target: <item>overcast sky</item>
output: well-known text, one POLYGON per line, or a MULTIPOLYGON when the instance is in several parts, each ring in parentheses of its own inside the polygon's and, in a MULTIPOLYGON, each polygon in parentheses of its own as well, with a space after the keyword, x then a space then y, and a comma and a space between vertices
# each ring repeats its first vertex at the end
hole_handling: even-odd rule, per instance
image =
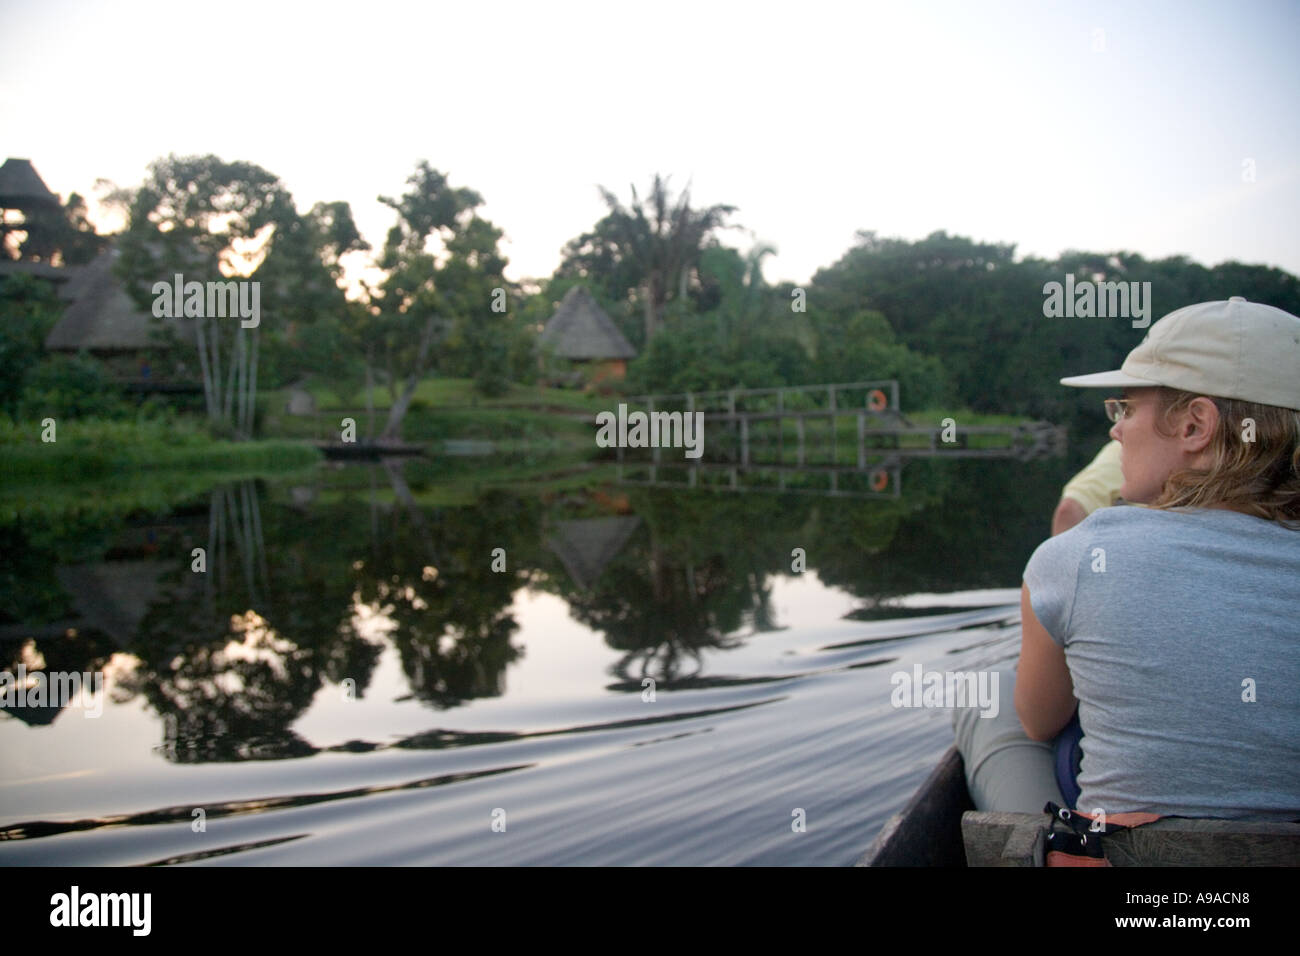
POLYGON ((643 192, 656 170, 691 188, 694 204, 731 203, 746 230, 724 234, 742 250, 757 238, 777 245, 765 276, 802 282, 843 255, 859 229, 916 240, 940 229, 981 240, 1016 243, 1018 255, 1054 256, 1066 249, 1135 251, 1150 258, 1184 254, 1208 266, 1230 258, 1300 271, 1300 2, 1155 3, 754 3, 386 3, 114 3, 0 0, 0 155, 30 158, 52 191, 93 195, 97 178, 138 186, 150 161, 171 152, 253 161, 281 177, 303 211, 318 200, 348 200, 366 239, 379 246, 393 216, 375 197, 397 194, 421 157, 486 198, 482 213, 506 231, 510 278, 550 275, 565 243, 603 215, 597 183, 628 199, 630 183, 643 192))

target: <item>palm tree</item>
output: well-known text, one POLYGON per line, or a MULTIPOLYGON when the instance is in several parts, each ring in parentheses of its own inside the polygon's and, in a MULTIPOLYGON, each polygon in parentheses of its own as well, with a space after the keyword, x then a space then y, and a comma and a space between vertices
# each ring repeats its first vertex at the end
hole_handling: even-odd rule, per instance
POLYGON ((617 288, 619 296, 633 292, 644 314, 647 344, 662 321, 669 300, 684 298, 699 262, 700 254, 716 229, 730 228, 725 219, 736 211, 734 206, 718 205, 692 210, 689 200, 689 185, 674 201, 669 194, 668 178, 656 174, 644 203, 632 185, 632 203, 625 208, 615 194, 604 187, 597 187, 610 212, 589 232, 567 244, 561 271, 587 276, 600 275, 617 288))

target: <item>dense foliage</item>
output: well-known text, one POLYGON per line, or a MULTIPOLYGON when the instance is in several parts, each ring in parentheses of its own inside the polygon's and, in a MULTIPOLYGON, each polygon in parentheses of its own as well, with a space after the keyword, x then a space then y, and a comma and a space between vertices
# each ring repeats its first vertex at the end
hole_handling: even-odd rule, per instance
MULTIPOLYGON (((1038 417, 1101 431, 1094 394, 1059 387, 1061 376, 1116 367, 1147 332, 1125 316, 1061 318, 1045 315, 1045 286, 1053 282, 1124 282, 1143 290, 1148 322, 1188 303, 1238 295, 1300 313, 1300 279, 1278 269, 1228 262, 1209 268, 1179 256, 1150 262, 1133 253, 1066 252, 1054 260, 1015 257, 1015 246, 935 233, 919 241, 879 237, 865 230, 838 261, 819 270, 805 287, 767 283, 761 266, 775 248, 760 241, 743 253, 722 243, 734 206, 692 207, 688 190, 674 196, 664 176, 626 205, 602 188, 609 214, 566 244, 554 276, 515 284, 505 279, 500 229, 478 214, 484 198, 421 161, 400 197, 380 199, 394 214, 394 223, 374 259, 375 279, 345 295, 343 257, 367 250, 346 203, 320 203, 300 214, 279 178, 251 163, 173 156, 154 162, 143 185, 118 195, 131 217, 121 239, 122 275, 145 306, 150 282, 177 270, 200 279, 221 277, 241 255, 262 284, 265 320, 245 349, 237 324, 211 325, 210 347, 228 379, 205 371, 205 389, 214 417, 231 419, 231 387, 241 394, 299 379, 328 385, 338 396, 355 397, 366 382, 387 387, 392 400, 384 434, 396 438, 419 381, 430 376, 470 378, 485 397, 556 372, 536 350, 536 337, 570 287, 583 285, 638 351, 619 389, 643 393, 898 379, 904 409, 948 408, 1038 417), (242 361, 237 384, 231 362, 242 361)), ((108 383, 88 359, 43 359, 41 344, 60 307, 47 285, 24 275, 0 281, 0 409, 19 415, 38 405, 69 414, 119 415, 108 383)), ((36 234, 36 247, 71 261, 89 249, 81 202, 70 199, 60 223, 36 234)), ((255 406, 249 400, 234 434, 248 434, 255 406)))

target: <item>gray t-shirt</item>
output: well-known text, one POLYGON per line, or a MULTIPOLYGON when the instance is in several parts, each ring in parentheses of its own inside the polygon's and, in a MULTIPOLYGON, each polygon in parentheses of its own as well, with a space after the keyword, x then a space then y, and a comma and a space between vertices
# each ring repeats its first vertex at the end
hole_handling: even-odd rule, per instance
POLYGON ((1300 531, 1236 512, 1210 509, 1161 510, 1130 506, 1101 509, 1067 532, 1045 541, 1030 559, 1024 574, 1035 615, 1067 656, 1083 731, 1079 810, 1113 813, 1136 811, 1192 817, 1300 819, 1300 531))

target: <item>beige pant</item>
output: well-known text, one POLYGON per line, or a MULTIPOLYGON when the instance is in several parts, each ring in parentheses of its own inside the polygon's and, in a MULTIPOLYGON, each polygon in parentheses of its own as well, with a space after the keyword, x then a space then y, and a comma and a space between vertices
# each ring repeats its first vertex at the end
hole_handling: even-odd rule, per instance
MULTIPOLYGON (((979 707, 957 708, 954 717, 956 744, 963 757, 968 788, 977 810, 1040 813, 1048 801, 1066 805, 1055 779, 1053 748, 1051 742, 1034 742, 1026 736, 1013 706, 1001 706, 996 717, 979 717, 979 707)), ((1015 671, 1002 671, 999 675, 1000 697, 1009 704, 1014 698, 1015 671)))

